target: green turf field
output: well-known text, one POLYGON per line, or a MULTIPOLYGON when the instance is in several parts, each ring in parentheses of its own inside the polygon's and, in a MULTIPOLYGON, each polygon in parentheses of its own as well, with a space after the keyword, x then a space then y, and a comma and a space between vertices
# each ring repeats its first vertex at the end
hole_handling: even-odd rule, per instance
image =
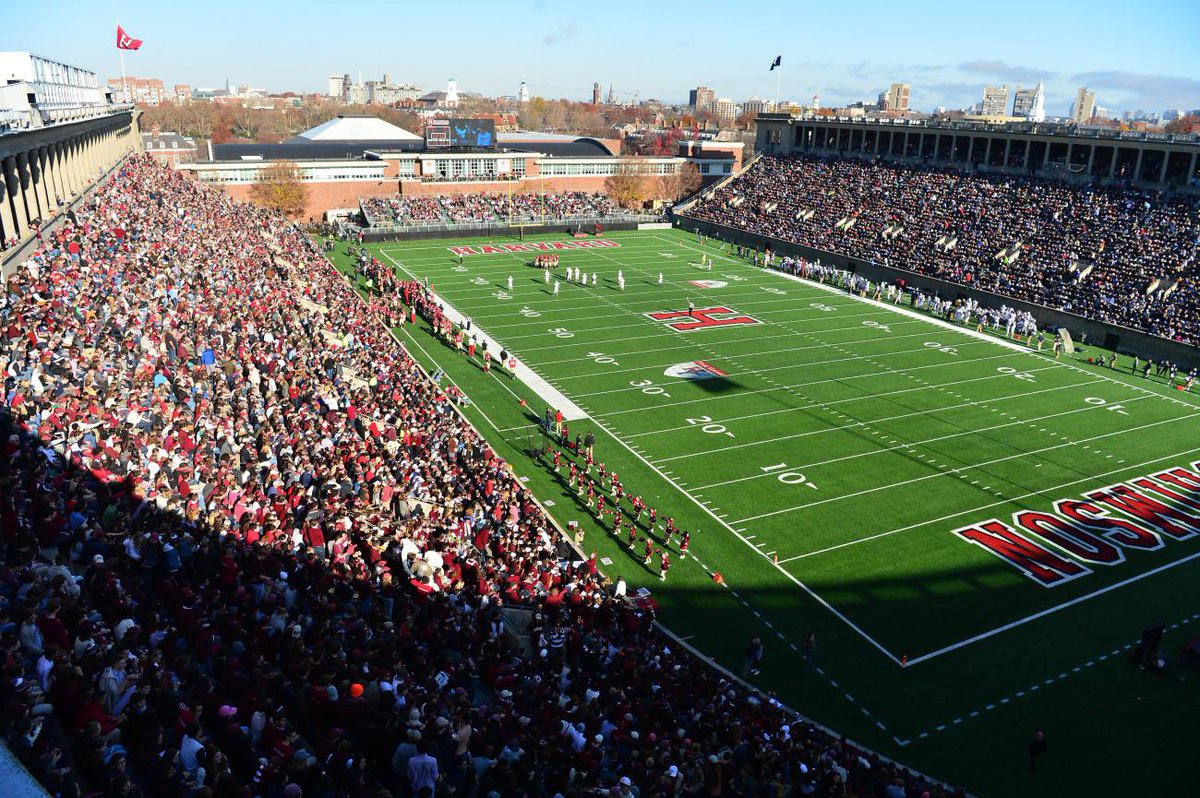
MULTIPOLYGON (((527 252, 453 255, 450 247, 489 244, 477 239, 375 245, 371 249, 405 276, 428 280, 440 296, 588 416, 569 423, 571 435, 596 430, 598 459, 619 473, 625 488, 693 532, 690 558, 676 558, 666 583, 642 563, 642 541, 632 551, 582 503, 547 459, 525 455, 547 402, 528 384, 479 367, 419 328, 398 331, 417 358, 459 385, 474 402, 467 412, 561 522, 581 521, 586 547, 612 563, 603 570, 651 591, 668 626, 737 672, 747 638, 762 635, 768 652, 758 683, 804 713, 907 764, 985 795, 1109 794, 1108 789, 1170 789, 1197 775, 1183 741, 1194 729, 1198 684, 1182 669, 1150 676, 1125 661, 1143 626, 1168 623, 1164 653, 1200 633, 1199 540, 1183 522, 1124 547, 1096 537, 1093 561, 1071 558, 1026 530, 1017 531, 1058 557, 1057 581, 1047 585, 955 531, 997 519, 1012 527, 1016 511, 1053 512, 1055 502, 1200 460, 1200 398, 1128 372, 1087 365, 1089 351, 1062 359, 932 319, 759 269, 677 230, 605 235, 615 246, 559 251, 563 263, 598 275, 597 287, 563 283, 555 296, 527 252), (1034 776, 1025 771, 1024 747, 1035 729, 1047 730, 1052 752, 1034 776), (810 630, 818 642, 811 666, 799 654, 810 630), (1113 774, 1110 762, 1137 757, 1139 769, 1113 774), (1155 738, 1131 742, 1127 735, 1143 727, 1155 738), (711 271, 699 268, 701 252, 713 260, 711 271)), ((334 260, 346 267, 343 244, 334 260)))

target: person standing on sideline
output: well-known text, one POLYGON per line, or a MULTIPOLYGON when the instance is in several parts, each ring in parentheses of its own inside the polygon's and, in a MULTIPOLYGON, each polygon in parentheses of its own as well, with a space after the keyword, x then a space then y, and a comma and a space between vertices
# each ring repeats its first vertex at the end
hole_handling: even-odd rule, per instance
POLYGON ((750 640, 745 649, 745 659, 743 675, 752 676, 757 676, 760 672, 760 667, 764 653, 764 649, 763 644, 760 638, 756 636, 750 640))
POLYGON ((507 288, 510 293, 513 291, 514 283, 513 278, 510 274, 507 278, 507 288))
POLYGON ((1029 759, 1029 763, 1028 768, 1030 772, 1034 771, 1037 758, 1043 756, 1047 753, 1047 742, 1043 731, 1038 730, 1028 745, 1029 759))
POLYGON ((689 298, 688 301, 688 314, 689 318, 693 318, 695 309, 693 300, 689 298))
POLYGON ((589 429, 584 439, 584 444, 586 453, 589 458, 593 456, 593 453, 595 441, 595 436, 593 431, 589 429))

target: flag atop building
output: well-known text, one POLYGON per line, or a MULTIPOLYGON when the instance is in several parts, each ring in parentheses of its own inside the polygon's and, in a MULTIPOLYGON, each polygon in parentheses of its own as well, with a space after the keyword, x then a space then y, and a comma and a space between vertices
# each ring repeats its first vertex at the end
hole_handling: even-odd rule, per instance
POLYGON ((770 67, 769 71, 773 71, 777 67, 781 67, 781 55, 777 55, 770 67))
POLYGON ((133 38, 128 35, 118 23, 117 28, 117 48, 127 50, 138 50, 144 42, 142 40, 133 38))

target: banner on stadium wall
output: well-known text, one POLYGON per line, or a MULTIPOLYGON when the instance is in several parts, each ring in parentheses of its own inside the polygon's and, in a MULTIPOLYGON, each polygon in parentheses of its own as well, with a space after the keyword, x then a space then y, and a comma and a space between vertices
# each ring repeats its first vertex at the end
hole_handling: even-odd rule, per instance
POLYGON ((478 246, 457 246, 448 248, 453 254, 462 256, 475 255, 554 252, 570 250, 620 247, 619 242, 603 239, 591 239, 589 240, 542 242, 511 244, 490 244, 478 246))

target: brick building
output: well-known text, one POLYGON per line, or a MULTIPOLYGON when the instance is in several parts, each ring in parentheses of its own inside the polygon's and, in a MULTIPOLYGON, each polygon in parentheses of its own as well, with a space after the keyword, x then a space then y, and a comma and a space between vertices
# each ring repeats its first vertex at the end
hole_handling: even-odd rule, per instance
POLYGON ((606 179, 629 163, 649 176, 677 172, 685 161, 683 157, 621 158, 619 140, 530 132, 498 133, 496 148, 483 150, 426 149, 423 138, 373 117, 340 116, 290 140, 276 144, 243 144, 209 145, 208 151, 199 153, 200 160, 176 166, 202 181, 217 184, 237 199, 248 199, 259 172, 273 162, 294 162, 309 192, 305 218, 318 218, 330 210, 357 209, 359 197, 401 194, 433 194, 541 191, 604 191, 606 179))
POLYGON ((145 152, 155 158, 171 166, 175 167, 183 163, 189 163, 195 160, 197 149, 195 140, 175 132, 161 131, 159 127, 155 124, 148 133, 141 133, 142 147, 145 152))

